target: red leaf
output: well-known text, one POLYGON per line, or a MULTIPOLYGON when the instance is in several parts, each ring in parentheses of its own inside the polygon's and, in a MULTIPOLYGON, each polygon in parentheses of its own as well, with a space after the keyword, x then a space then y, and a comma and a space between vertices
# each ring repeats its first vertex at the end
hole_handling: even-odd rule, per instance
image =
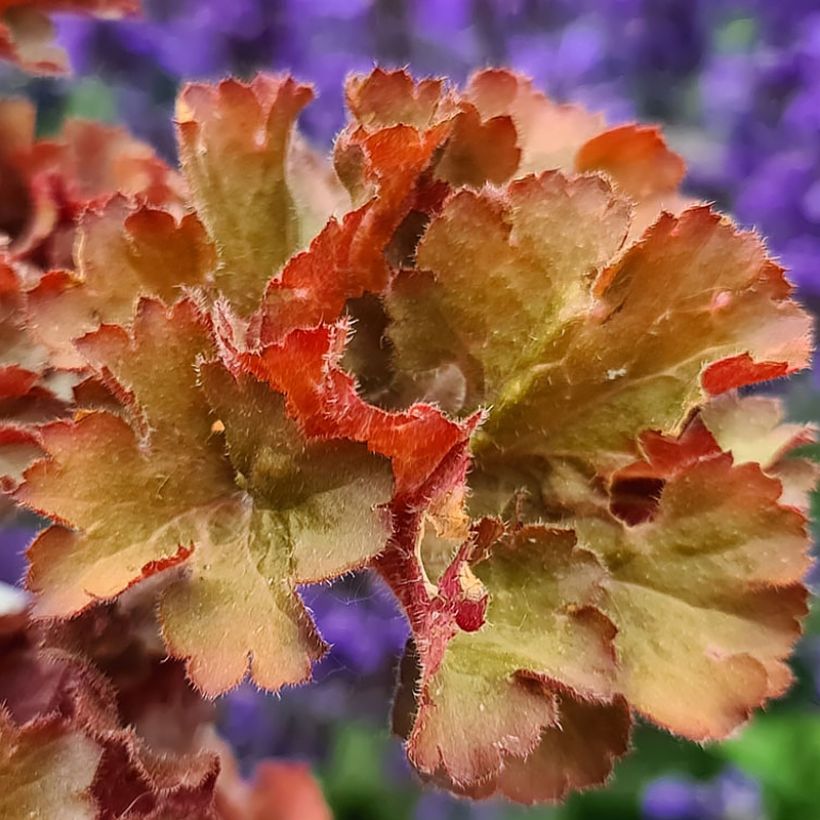
POLYGON ((790 366, 788 362, 755 362, 747 352, 740 355, 711 364, 702 375, 702 385, 712 395, 718 395, 733 389, 760 382, 780 378, 798 369, 790 366))

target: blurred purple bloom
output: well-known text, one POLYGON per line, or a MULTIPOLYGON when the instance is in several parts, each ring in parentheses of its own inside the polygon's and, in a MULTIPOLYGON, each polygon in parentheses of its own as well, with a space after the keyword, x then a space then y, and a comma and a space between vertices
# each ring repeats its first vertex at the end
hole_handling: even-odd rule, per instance
POLYGON ((20 525, 0 527, 0 582, 11 584, 19 584, 25 571, 25 561, 24 552, 37 531, 37 527, 20 525))
POLYGON ((666 777, 657 780, 650 784, 643 795, 643 815, 648 820, 700 820, 700 801, 697 786, 691 782, 682 778, 666 777))
POLYGON ((393 596, 375 576, 359 575, 350 580, 339 582, 331 586, 316 586, 303 588, 302 599, 312 612, 320 632, 331 648, 315 672, 319 679, 340 670, 356 678, 372 675, 398 657, 408 639, 408 625, 393 596))
POLYGON ((709 782, 703 783, 676 776, 666 776, 653 781, 644 791, 642 803, 643 817, 647 820, 763 820, 761 786, 754 780, 731 768, 709 782))
POLYGON ((302 122, 310 136, 327 144, 343 123, 342 80, 349 71, 367 71, 375 61, 387 65, 409 64, 417 74, 440 73, 463 81, 471 71, 488 64, 507 63, 527 71, 551 93, 563 99, 584 91, 583 98, 616 112, 616 120, 632 114, 629 105, 624 105, 608 49, 612 47, 590 13, 562 28, 571 19, 573 4, 492 0, 455 0, 445 3, 428 0, 353 0, 344 3, 285 0, 275 3, 258 0, 146 0, 144 21, 102 21, 65 17, 60 22, 60 38, 79 73, 94 74, 140 91, 142 95, 121 95, 121 114, 133 127, 158 136, 167 151, 167 133, 158 125, 148 124, 149 110, 140 101, 156 99, 158 111, 164 118, 172 102, 154 91, 163 75, 174 84, 184 78, 216 78, 230 73, 246 76, 262 69, 287 71, 316 85, 320 100, 307 110, 302 122))
POLYGON ((733 51, 712 54, 705 65, 700 85, 703 104, 703 121, 713 135, 722 139, 721 160, 712 164, 709 176, 699 178, 708 196, 716 196, 733 210, 740 222, 758 229, 789 271, 803 297, 814 303, 820 295, 820 16, 815 2, 809 14, 809 4, 772 4, 748 0, 746 8, 757 15, 753 42, 733 51), (784 25, 794 36, 782 37, 784 25))
POLYGON ((144 76, 147 68, 157 61, 159 54, 158 37, 159 29, 144 21, 127 19, 118 21, 92 20, 74 15, 55 15, 59 39, 71 56, 73 69, 80 74, 99 74, 114 79, 132 76, 137 73, 144 76))
POLYGON ((487 803, 474 803, 456 798, 446 793, 437 791, 426 791, 420 797, 415 807, 414 820, 502 820, 508 816, 503 806, 495 802, 487 803))
POLYGON ((319 630, 330 646, 329 652, 314 668, 315 683, 310 686, 286 690, 274 698, 245 683, 220 701, 220 731, 232 744, 242 765, 249 770, 260 757, 281 755, 298 756, 320 763, 330 750, 329 738, 335 725, 344 719, 364 719, 383 726, 389 711, 398 659, 408 637, 407 624, 391 594, 374 575, 359 574, 330 586, 303 587, 302 598, 312 611, 319 630))
POLYGON ((707 799, 711 813, 706 816, 718 820, 763 820, 765 813, 763 807, 761 784, 734 768, 729 768, 712 782, 707 799))
POLYGON ((747 0, 736 5, 757 17, 771 41, 787 46, 794 41, 795 35, 801 31, 807 18, 818 10, 817 0, 788 0, 784 2, 772 2, 772 0, 747 0))

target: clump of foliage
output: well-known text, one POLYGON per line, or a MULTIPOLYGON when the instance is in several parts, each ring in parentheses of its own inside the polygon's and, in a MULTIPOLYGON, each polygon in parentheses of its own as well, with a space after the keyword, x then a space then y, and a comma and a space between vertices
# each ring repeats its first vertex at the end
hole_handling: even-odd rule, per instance
POLYGON ((19 139, 0 159, 15 174, 2 263, 3 336, 11 341, 0 374, 5 485, 14 503, 52 520, 28 550, 29 609, 10 606, 2 626, 2 776, 9 799, 52 817, 69 804, 77 817, 261 817, 286 781, 322 816, 304 772, 262 769, 254 787, 240 781, 211 730, 209 701, 248 678, 269 692, 307 682, 326 646, 297 590, 368 566, 387 581, 406 613, 413 635, 402 660, 392 722, 421 778, 475 799, 499 793, 519 802, 554 801, 605 781, 628 745, 635 714, 696 742, 723 738, 791 684, 788 660, 806 610, 806 498, 815 470, 791 453, 811 432, 782 422, 778 401, 739 390, 804 368, 811 354, 810 323, 760 239, 679 192, 684 166, 654 127, 608 127, 595 114, 549 101, 521 77, 501 69, 479 72, 464 90, 379 69, 346 82, 350 119, 326 165, 294 131, 312 90, 285 76, 185 87, 176 106, 180 173, 119 132, 74 124, 56 141, 38 144, 20 124, 30 115, 21 103, 0 110, 2 130, 19 139), (91 189, 76 171, 90 149, 97 162, 91 189))

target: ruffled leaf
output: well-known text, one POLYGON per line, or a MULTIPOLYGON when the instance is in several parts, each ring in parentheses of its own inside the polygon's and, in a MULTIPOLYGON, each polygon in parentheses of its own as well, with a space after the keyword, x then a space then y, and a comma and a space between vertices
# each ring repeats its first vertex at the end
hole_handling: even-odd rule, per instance
POLYGON ((682 158, 669 149, 657 128, 628 124, 608 129, 602 116, 573 105, 556 103, 534 88, 530 79, 503 69, 490 69, 479 72, 471 78, 465 94, 485 116, 507 115, 513 120, 522 154, 519 176, 553 170, 585 172, 596 171, 608 176, 618 191, 629 196, 635 207, 629 239, 637 239, 645 228, 652 224, 663 210, 678 213, 695 202, 678 192, 686 169, 682 158))
POLYGON ((313 95, 311 89, 288 78, 259 75, 248 85, 232 79, 213 86, 192 83, 183 90, 177 104, 178 135, 183 169, 193 192, 193 201, 216 246, 221 264, 216 276, 217 286, 245 314, 255 307, 265 284, 297 249, 311 239, 302 226, 287 172, 288 154, 295 120, 313 95))
POLYGON ((180 206, 182 199, 181 179, 146 144, 137 140, 121 129, 92 122, 68 120, 57 137, 36 141, 34 134, 34 108, 27 102, 13 100, 0 103, 0 134, 9 141, 0 148, 0 191, 3 195, 3 205, 0 211, 0 231, 8 236, 12 257, 44 270, 53 267, 71 268, 76 220, 88 206, 106 200, 116 193, 156 207, 180 206))
POLYGON ((393 321, 390 331, 399 368, 415 372, 429 370, 451 363, 456 364, 467 378, 467 409, 499 400, 507 383, 520 381, 524 370, 536 363, 543 340, 558 337, 573 312, 588 307, 588 272, 602 267, 623 243, 629 209, 596 177, 583 177, 570 181, 557 174, 513 185, 509 206, 491 195, 462 192, 453 197, 425 233, 417 253, 418 272, 408 271, 396 280, 386 302, 393 321), (594 231, 577 230, 585 218, 596 227, 594 231), (566 242, 569 226, 574 232, 573 243, 566 242))
POLYGON ((0 401, 9 401, 26 397, 41 380, 48 361, 46 350, 36 342, 25 322, 24 303, 20 277, 8 259, 0 255, 0 401))
MULTIPOLYGON (((370 209, 366 206, 346 215, 341 223, 331 220, 313 242, 308 250, 291 258, 280 275, 270 281, 264 294, 262 314, 262 335, 268 340, 274 340, 297 328, 310 328, 324 322, 335 322, 342 314, 348 300, 380 287, 380 278, 372 278, 373 267, 370 260, 362 257, 362 248, 369 256, 373 249, 368 243, 362 244, 358 236, 368 218, 370 209)), ((381 266, 376 266, 376 270, 381 272, 381 266)))
POLYGON ((753 462, 768 470, 776 467, 794 450, 813 441, 815 434, 814 426, 785 422, 785 408, 778 398, 759 395, 741 396, 735 393, 726 393, 712 400, 701 409, 700 418, 721 450, 731 453, 737 463, 753 462))
MULTIPOLYGON (((540 798, 534 783, 544 776, 541 788, 557 800, 575 780, 583 781, 583 756, 576 746, 574 720, 597 714, 620 713, 623 730, 606 750, 610 757, 623 753, 630 723, 623 704, 605 705, 613 699, 616 664, 613 648, 615 629, 599 608, 604 600, 605 569, 590 552, 576 548, 574 533, 530 525, 493 546, 491 554, 470 565, 456 561, 439 582, 438 598, 457 596, 463 600, 488 598, 484 620, 477 630, 460 628, 436 605, 431 605, 429 616, 415 628, 418 681, 403 685, 414 694, 410 717, 397 716, 405 728, 410 759, 421 773, 466 794, 508 791, 527 803, 540 798), (554 746, 562 750, 546 762, 554 746), (550 768, 546 775, 538 767, 550 768)), ((407 710, 407 701, 399 696, 398 708, 407 710)), ((600 782, 588 774, 588 783, 600 782)), ((601 780, 609 773, 604 765, 601 780)))
POLYGON ((616 761, 629 750, 629 741, 632 721, 627 703, 621 698, 617 698, 610 704, 587 702, 562 694, 558 699, 558 712, 561 724, 543 729, 537 748, 526 758, 506 759, 504 767, 498 776, 479 786, 470 796, 481 797, 499 794, 520 803, 560 802, 573 792, 601 786, 609 779, 616 761))
POLYGON ((154 753, 131 733, 120 731, 100 738, 103 752, 92 789, 100 820, 115 820, 122 817, 159 819, 190 817, 215 820, 214 790, 219 771, 219 761, 216 755, 205 753, 199 755, 171 757, 154 753))
MULTIPOLYGON (((216 756, 198 746, 177 748, 166 743, 172 732, 156 732, 150 723, 158 718, 152 700, 167 694, 160 675, 144 676, 143 663, 148 656, 134 629, 117 629, 130 619, 84 617, 81 622, 39 628, 21 612, 18 620, 7 614, 0 619, 0 705, 0 729, 31 740, 30 764, 39 778, 70 778, 67 763, 78 767, 77 750, 83 750, 94 765, 79 773, 79 784, 61 783, 66 802, 66 817, 91 816, 99 820, 127 817, 213 817, 214 787, 220 764, 216 756), (102 662, 116 674, 117 690, 89 664, 92 660, 102 662), (104 646, 117 633, 119 662, 111 665, 112 658, 104 646), (161 752, 148 747, 145 734, 162 735, 161 752), (124 708, 129 729, 123 729, 118 708, 124 708), (41 771, 35 757, 41 754, 48 756, 41 771), (60 744, 55 758, 48 747, 60 744), (82 654, 71 654, 78 643, 82 654), (89 815, 79 813, 79 802, 89 815)), ((53 790, 40 786, 31 796, 32 816, 52 816, 53 790)), ((176 665, 164 663, 161 668, 173 671, 176 665)), ((177 701, 176 722, 181 717, 177 701)), ((138 618, 128 624, 136 627, 138 618)))
MULTIPOLYGON (((347 329, 343 326, 322 325, 311 330, 298 330, 289 334, 284 343, 271 343, 255 339, 251 347, 240 331, 238 339, 230 316, 223 315, 218 330, 228 366, 235 373, 249 373, 285 395, 290 414, 298 418, 308 434, 317 437, 342 436, 353 441, 365 443, 369 450, 391 459, 397 499, 405 499, 419 491, 451 451, 464 447, 480 419, 480 414, 461 423, 452 422, 438 408, 417 403, 403 412, 390 412, 369 404, 359 396, 355 380, 340 367, 347 340, 347 329)), ((266 332, 262 321, 264 341, 266 332)))
POLYGON ((507 453, 582 456, 599 465, 613 464, 635 453, 635 437, 644 429, 678 430, 695 406, 714 391, 713 369, 747 355, 755 366, 736 375, 742 384, 768 378, 771 362, 787 373, 806 364, 810 348, 808 316, 788 298, 789 287, 754 235, 737 233, 728 222, 704 208, 690 210, 678 219, 666 215, 635 245, 616 258, 629 222, 624 204, 596 179, 548 174, 512 184, 504 198, 463 193, 454 197, 428 229, 418 250, 418 266, 425 272, 398 282, 388 302, 395 323, 390 331, 401 367, 423 371, 454 361, 468 379, 467 408, 486 401, 494 407, 476 445, 480 451, 500 449, 507 453))
MULTIPOLYGON (((683 164, 655 129, 629 125, 608 129, 597 116, 547 100, 516 74, 493 69, 476 75, 462 94, 444 83, 379 69, 345 87, 352 118, 335 143, 334 166, 347 190, 293 132, 311 90, 282 77, 187 87, 179 102, 181 155, 194 198, 188 203, 174 175, 128 140, 85 126, 57 143, 35 143, 25 106, 0 106, 0 183, 5 197, 0 226, 10 240, 2 317, 13 352, 0 376, 5 489, 15 489, 25 459, 44 451, 15 494, 55 522, 29 549, 34 611, 49 620, 46 651, 24 643, 0 684, 18 732, 53 719, 103 748, 92 794, 109 816, 209 816, 214 789, 222 812, 268 815, 287 807, 268 786, 280 772, 266 767, 255 788, 217 776, 214 757, 198 754, 208 705, 193 690, 217 696, 247 676, 268 690, 305 681, 324 647, 295 588, 369 564, 384 577, 405 609, 413 635, 404 662, 394 721, 421 776, 466 797, 506 796, 519 802, 553 801, 603 782, 629 743, 631 711, 696 741, 723 737, 792 681, 786 662, 805 614, 806 501, 816 470, 794 452, 812 431, 782 424, 778 403, 735 390, 804 367, 810 352, 808 320, 759 240, 706 208, 684 209, 683 164), (74 417, 31 431, 18 425, 17 408, 61 376, 55 365, 72 368, 74 417), (119 711, 84 670, 86 660, 98 664, 116 686, 119 711), (120 628, 119 614, 137 598, 149 616, 120 628), (45 354, 30 344, 32 328, 39 332, 45 354), (56 262, 68 272, 41 273, 56 262)), ((312 795, 299 816, 327 810, 308 780, 295 779, 290 792, 312 795)))
POLYGON ((310 441, 287 415, 283 398, 249 377, 235 379, 217 362, 202 365, 198 377, 195 362, 212 356, 210 329, 190 300, 179 303, 168 313, 159 302, 141 302, 132 336, 111 325, 84 339, 81 347, 124 400, 130 421, 106 411, 90 412, 74 421, 51 425, 42 431, 42 444, 50 459, 33 467, 18 495, 28 504, 62 523, 44 532, 30 550, 29 586, 38 593, 34 611, 41 615, 66 617, 98 601, 111 599, 139 581, 184 564, 188 575, 168 588, 161 602, 163 633, 172 654, 188 659, 189 674, 203 691, 215 695, 237 684, 249 670, 258 684, 273 689, 305 680, 323 647, 295 591, 295 583, 327 579, 361 565, 381 550, 389 532, 389 517, 380 507, 389 501, 393 492, 389 465, 359 444, 334 439, 310 441))
POLYGON ((361 194, 368 185, 378 179, 382 186, 389 185, 387 155, 371 149, 391 142, 382 143, 375 137, 380 133, 386 137, 414 133, 426 140, 433 139, 442 149, 428 158, 429 166, 419 165, 417 175, 427 170, 432 177, 456 186, 463 185, 479 187, 488 182, 500 184, 510 179, 518 167, 521 153, 513 120, 508 114, 486 116, 469 98, 460 95, 442 80, 429 78, 416 83, 405 70, 386 71, 376 67, 369 75, 353 75, 346 81, 345 96, 353 121, 341 135, 336 146, 337 169, 354 197, 361 194))
POLYGON ((646 228, 656 221, 662 212, 679 214, 686 208, 696 204, 695 200, 680 193, 680 187, 685 174, 685 164, 681 157, 667 147, 659 128, 635 125, 622 125, 608 130, 590 139, 579 148, 574 159, 574 169, 581 172, 596 171, 609 177, 618 191, 629 196, 634 204, 629 240, 638 240, 646 228))
POLYGON ((353 76, 347 81, 346 94, 354 119, 338 138, 334 152, 336 169, 358 207, 347 215, 341 224, 331 221, 306 254, 295 257, 266 290, 264 320, 268 334, 282 334, 296 327, 308 328, 319 322, 339 319, 347 301, 368 292, 381 292, 389 282, 391 265, 402 253, 404 231, 412 238, 413 219, 437 207, 450 184, 481 185, 488 181, 499 183, 509 178, 517 167, 519 154, 510 117, 482 119, 474 105, 458 98, 439 81, 424 81, 416 85, 405 71, 386 72, 376 68, 369 76, 353 76))
POLYGON ((753 463, 737 464, 694 428, 678 442, 653 435, 642 439, 648 466, 664 483, 651 517, 631 527, 605 515, 579 518, 574 524, 581 544, 599 554, 610 572, 608 613, 618 630, 615 642, 619 660, 618 687, 634 708, 664 727, 697 741, 725 737, 767 699, 781 695, 791 683, 792 675, 785 661, 800 634, 799 620, 805 615, 807 592, 801 581, 809 565, 804 517, 794 509, 779 505, 782 486, 753 463))
POLYGON ((816 431, 813 426, 784 422, 785 409, 777 398, 762 396, 739 396, 730 392, 714 399, 701 410, 700 418, 714 437, 719 448, 730 453, 738 464, 750 462, 759 464, 765 472, 777 478, 783 486, 782 504, 796 507, 805 513, 809 510, 810 495, 815 488, 820 474, 816 462, 796 455, 794 451, 814 441, 816 431))
POLYGON ((554 169, 572 169, 576 153, 585 142, 606 129, 602 115, 590 112, 579 106, 556 103, 534 88, 531 81, 521 75, 502 69, 491 69, 479 72, 470 79, 466 95, 485 117, 510 116, 515 125, 522 154, 519 175, 523 175, 554 169))
POLYGON ((216 264, 215 252, 195 214, 186 214, 178 221, 169 211, 145 205, 137 206, 121 197, 114 197, 98 210, 87 210, 77 221, 76 272, 50 271, 27 295, 26 303, 32 331, 49 348, 52 367, 77 368, 85 364, 72 342, 102 324, 121 324, 130 320, 139 299, 144 296, 155 296, 171 304, 184 288, 205 284, 216 264))
POLYGON ((26 182, 16 166, 19 156, 26 153, 34 141, 36 113, 34 107, 27 99, 2 99, 0 103, 0 236, 13 237, 19 235, 25 226, 30 201, 26 182))

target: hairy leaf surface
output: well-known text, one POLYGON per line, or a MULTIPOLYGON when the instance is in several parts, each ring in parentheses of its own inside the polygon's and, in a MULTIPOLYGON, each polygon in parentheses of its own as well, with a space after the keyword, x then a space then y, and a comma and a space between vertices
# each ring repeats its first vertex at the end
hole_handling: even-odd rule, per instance
POLYGON ((119 128, 80 120, 68 120, 57 136, 47 139, 35 139, 35 111, 27 100, 0 101, 0 195, 0 233, 8 237, 11 257, 43 271, 53 267, 72 268, 76 221, 88 205, 99 205, 116 194, 156 207, 179 207, 184 197, 180 177, 163 162, 150 147, 119 128))
POLYGON ((98 815, 90 790, 101 755, 98 745, 76 728, 67 727, 58 719, 31 723, 21 728, 15 726, 4 711, 0 709, 0 815, 7 817, 49 817, 58 820, 93 820, 98 815))
POLYGON ((655 436, 644 438, 648 463, 665 482, 653 517, 632 527, 605 516, 580 518, 574 523, 581 544, 600 555, 611 575, 607 612, 618 628, 615 643, 620 665, 618 687, 636 709, 668 729, 698 741, 726 736, 766 699, 783 694, 793 678, 785 661, 800 633, 799 621, 806 612, 806 590, 801 581, 809 565, 804 518, 798 511, 778 504, 783 487, 753 463, 735 465, 731 457, 715 448, 698 453, 699 444, 686 436, 678 443, 655 436))
POLYGON ((27 308, 33 332, 49 347, 51 366, 62 368, 80 368, 86 363, 74 346, 73 341, 102 324, 122 324, 129 321, 140 298, 144 296, 156 296, 168 303, 174 302, 184 287, 205 284, 216 264, 215 252, 195 214, 186 214, 178 221, 170 212, 145 205, 137 206, 116 196, 99 209, 86 211, 79 219, 75 256, 76 272, 54 271, 46 275, 27 295, 27 308))
POLYGON ((693 407, 711 393, 767 377, 770 362, 787 372, 805 365, 809 351, 809 319, 788 297, 789 287, 754 236, 736 233, 729 223, 704 208, 692 209, 679 218, 664 216, 637 245, 616 256, 629 224, 625 206, 596 179, 548 174, 514 183, 503 199, 463 192, 452 198, 422 239, 417 259, 422 272, 396 287, 389 301, 394 323, 391 332, 400 365, 410 369, 428 369, 454 360, 468 378, 468 407, 491 402, 493 409, 477 443, 478 449, 497 448, 518 454, 579 455, 604 466, 635 452, 635 437, 644 429, 678 430, 693 407), (745 355, 755 364, 751 369, 733 364, 745 355), (716 381, 711 368, 728 366, 728 372, 716 381), (467 243, 466 236, 483 238, 467 243))
POLYGON ((23 505, 52 519, 27 553, 36 636, 20 640, 22 612, 0 626, 2 729, 14 788, 29 799, 15 756, 36 761, 40 797, 58 804, 49 769, 85 760, 62 802, 96 801, 99 817, 328 816, 310 778, 265 764, 251 785, 229 767, 220 781, 206 728, 211 698, 249 678, 268 691, 305 682, 325 647, 296 588, 370 566, 392 587, 411 628, 394 709, 394 725, 422 779, 472 799, 500 795, 522 803, 563 800, 570 791, 603 784, 628 746, 634 713, 695 742, 724 738, 792 683, 788 660, 806 611, 807 507, 817 470, 799 454, 814 430, 784 423, 779 402, 743 389, 797 371, 811 358, 810 322, 759 238, 679 193, 685 166, 655 127, 607 126, 598 115, 550 101, 512 71, 482 70, 462 92, 442 81, 377 69, 345 83, 351 118, 334 144, 332 169, 298 135, 295 122, 313 92, 286 76, 188 86, 178 99, 178 131, 185 184, 140 143, 100 125, 72 124, 54 141, 35 140, 33 110, 17 101, 0 105, 0 342, 0 481, 23 505), (97 759, 83 758, 83 741, 92 740, 97 759))
MULTIPOLYGON (((495 545, 487 558, 458 568, 459 594, 474 597, 489 595, 484 623, 475 631, 463 631, 439 615, 428 619, 416 638, 420 675, 412 690, 416 691, 411 725, 406 729, 409 756, 420 772, 468 793, 488 790, 521 791, 519 798, 530 803, 537 799, 538 768, 556 747, 563 749, 549 763, 551 783, 540 786, 556 800, 574 779, 583 780, 583 757, 573 745, 574 719, 597 713, 621 712, 623 732, 608 751, 613 756, 622 753, 630 722, 622 704, 608 706, 614 695, 616 661, 613 646, 615 628, 599 608, 604 600, 605 570, 592 553, 576 548, 574 533, 530 525, 495 545)), ((452 569, 441 579, 439 596, 452 589, 452 569)))
POLYGON ((379 506, 388 503, 393 492, 389 466, 361 445, 336 440, 309 442, 286 413, 282 397, 248 377, 238 382, 217 363, 203 364, 198 377, 196 363, 214 355, 209 327, 192 302, 183 300, 168 312, 159 302, 142 301, 131 336, 117 326, 106 326, 83 340, 82 348, 126 402, 125 417, 98 410, 42 430, 43 446, 51 459, 32 467, 19 497, 61 523, 44 532, 30 550, 29 586, 38 593, 36 613, 63 617, 80 611, 97 601, 110 599, 144 578, 185 563, 188 574, 168 589, 161 604, 164 636, 172 653, 189 659, 189 673, 201 689, 214 695, 240 682, 249 667, 258 684, 273 689, 306 679, 323 646, 293 588, 297 582, 321 580, 355 568, 382 549, 390 522, 379 506))
POLYGON ((607 128, 602 116, 574 105, 556 103, 537 90, 527 78, 503 69, 488 69, 477 73, 471 78, 465 94, 484 116, 509 115, 513 121, 522 155, 518 176, 553 170, 586 172, 597 171, 609 177, 617 189, 631 198, 634 208, 629 239, 634 240, 665 211, 678 213, 694 202, 678 192, 686 169, 682 158, 669 149, 657 128, 631 124, 607 128))
POLYGON ((259 75, 249 85, 230 78, 215 86, 192 84, 184 89, 177 103, 178 136, 183 169, 193 192, 193 201, 216 246, 221 265, 216 277, 218 286, 240 311, 247 313, 255 307, 265 284, 298 248, 311 239, 302 229, 286 169, 293 127, 298 114, 313 97, 311 89, 288 78, 259 75))

